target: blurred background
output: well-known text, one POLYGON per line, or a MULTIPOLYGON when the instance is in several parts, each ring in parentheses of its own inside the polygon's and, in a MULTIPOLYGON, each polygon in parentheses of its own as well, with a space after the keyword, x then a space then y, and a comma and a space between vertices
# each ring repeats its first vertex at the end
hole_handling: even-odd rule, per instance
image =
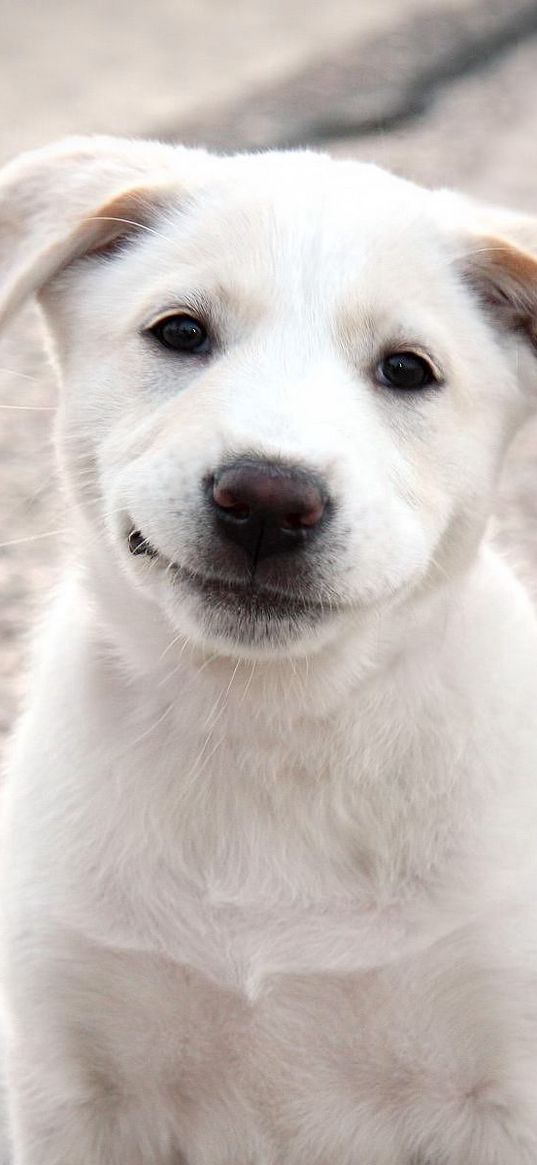
MULTIPOLYGON (((332 0, 327 4, 306 0, 48 0, 0 0, 0 164, 20 151, 72 132, 106 132, 207 144, 219 150, 305 145, 380 163, 424 184, 448 185, 537 214, 537 0, 332 0)), ((0 342, 0 739, 5 735, 23 696, 30 633, 60 566, 63 522, 51 455, 51 433, 56 387, 42 349, 37 315, 29 308, 0 342)), ((530 423, 514 444, 502 487, 498 525, 506 545, 530 583, 537 577, 536 424, 530 423)))

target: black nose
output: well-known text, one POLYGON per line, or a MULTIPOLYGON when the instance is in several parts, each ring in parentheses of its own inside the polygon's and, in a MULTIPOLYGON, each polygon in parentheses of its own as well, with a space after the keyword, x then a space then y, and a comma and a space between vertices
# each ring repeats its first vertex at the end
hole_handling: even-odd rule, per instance
POLYGON ((318 531, 327 514, 329 503, 326 489, 319 477, 300 468, 289 467, 270 462, 243 459, 223 468, 214 475, 211 485, 210 499, 221 535, 241 546, 253 561, 304 547, 318 531))

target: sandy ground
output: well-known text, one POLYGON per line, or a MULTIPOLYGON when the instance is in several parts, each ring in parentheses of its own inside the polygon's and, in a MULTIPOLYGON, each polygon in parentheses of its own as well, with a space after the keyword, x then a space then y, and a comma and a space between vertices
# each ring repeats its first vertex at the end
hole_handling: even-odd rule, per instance
MULTIPOLYGON (((97 131, 171 134, 192 111, 247 91, 253 86, 287 77, 310 60, 343 47, 351 38, 380 32, 401 16, 402 7, 419 12, 420 0, 333 1, 328 7, 303 0, 236 0, 232 7, 223 0, 153 0, 152 5, 128 2, 83 4, 73 0, 28 1, 16 7, 2 0, 0 7, 3 29, 0 62, 0 101, 5 114, 0 130, 0 158, 68 131, 97 131)), ((21 701, 31 631, 57 574, 64 522, 53 467, 51 435, 56 389, 41 343, 38 316, 29 308, 0 343, 0 736, 6 732, 21 701)), ((537 212, 537 37, 512 50, 481 71, 447 85, 425 116, 394 132, 329 144, 332 152, 373 159, 421 182, 458 186, 480 196, 537 212)), ((537 578, 537 504, 532 457, 537 450, 537 427, 528 426, 511 454, 499 507, 516 558, 537 578)))
MULTIPOLYGON (((269 83, 277 83, 319 56, 342 51, 350 41, 380 33, 406 14, 441 5, 443 0, 331 0, 330 5, 309 0, 69 0, 0 0, 0 110, 0 158, 71 132, 97 132, 156 135, 168 133, 205 106, 212 107, 269 83)), ((451 7, 464 11, 470 0, 451 0, 451 7)))

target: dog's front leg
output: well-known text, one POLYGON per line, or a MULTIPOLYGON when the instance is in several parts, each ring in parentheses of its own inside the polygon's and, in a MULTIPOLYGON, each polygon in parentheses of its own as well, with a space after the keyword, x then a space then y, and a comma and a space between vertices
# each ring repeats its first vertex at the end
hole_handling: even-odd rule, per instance
POLYGON ((47 1064, 37 1063, 17 1052, 9 1071, 7 1094, 11 1128, 12 1155, 5 1158, 15 1165, 177 1165, 184 1160, 179 1152, 174 1152, 163 1128, 157 1129, 152 1120, 146 1120, 142 1101, 122 1095, 120 1089, 104 1079, 99 1080, 100 1071, 96 1066, 93 1084, 88 1080, 87 1066, 68 1060, 61 1064, 62 1050, 57 1048, 58 1061, 49 1075, 47 1064))

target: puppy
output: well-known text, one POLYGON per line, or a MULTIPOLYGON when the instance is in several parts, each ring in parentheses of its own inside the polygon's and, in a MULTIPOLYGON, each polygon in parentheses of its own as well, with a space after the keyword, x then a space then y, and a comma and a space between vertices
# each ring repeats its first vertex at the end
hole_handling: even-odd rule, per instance
POLYGON ((486 539, 503 452, 536 395, 537 223, 403 182, 375 167, 304 152, 221 158, 160 144, 99 138, 77 139, 21 157, 0 177, 1 296, 4 319, 37 292, 63 390, 55 436, 71 531, 68 561, 39 646, 28 706, 15 736, 3 804, 2 867, 5 1067, 12 1165, 536 1165, 537 1149, 537 627, 530 601, 486 539))

